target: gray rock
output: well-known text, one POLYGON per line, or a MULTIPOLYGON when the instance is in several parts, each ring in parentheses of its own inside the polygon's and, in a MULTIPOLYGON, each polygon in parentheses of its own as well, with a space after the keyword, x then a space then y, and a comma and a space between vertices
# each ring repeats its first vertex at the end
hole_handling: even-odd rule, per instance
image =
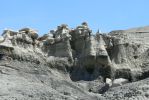
POLYGON ((113 80, 112 85, 112 87, 120 86, 129 82, 128 79, 120 78, 113 80))

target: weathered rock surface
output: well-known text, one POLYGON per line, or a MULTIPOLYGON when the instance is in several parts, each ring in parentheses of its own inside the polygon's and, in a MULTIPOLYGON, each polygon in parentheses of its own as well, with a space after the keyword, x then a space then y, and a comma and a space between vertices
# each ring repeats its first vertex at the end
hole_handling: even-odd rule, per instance
POLYGON ((108 90, 105 94, 101 95, 105 97, 104 99, 107 100, 148 100, 149 98, 149 79, 147 79, 149 78, 145 79, 141 81, 130 83, 117 87, 112 88, 108 90))
POLYGON ((112 31, 112 32, 105 34, 97 32, 94 36, 85 21, 81 26, 79 26, 74 29, 69 29, 67 25, 63 24, 57 27, 57 30, 52 30, 47 34, 43 35, 42 37, 38 37, 37 31, 29 28, 25 28, 18 30, 20 31, 5 30, 0 38, 0 100, 105 100, 126 100, 135 98, 137 100, 144 100, 149 98, 148 92, 149 62, 149 28, 147 27, 136 28, 127 30, 112 31))

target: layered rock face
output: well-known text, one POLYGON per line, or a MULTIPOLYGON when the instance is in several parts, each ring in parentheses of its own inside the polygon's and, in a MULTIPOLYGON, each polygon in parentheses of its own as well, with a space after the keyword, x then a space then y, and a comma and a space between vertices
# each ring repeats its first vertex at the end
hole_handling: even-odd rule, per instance
POLYGON ((114 47, 110 50, 111 54, 111 58, 112 62, 113 63, 116 70, 116 78, 117 76, 122 77, 126 77, 127 75, 127 78, 130 77, 130 80, 134 81, 140 79, 142 79, 147 77, 149 77, 145 75, 148 73, 148 67, 147 62, 148 64, 147 57, 148 56, 147 54, 149 46, 148 42, 149 38, 148 36, 148 32, 141 31, 137 30, 135 31, 128 30, 124 31, 114 31, 109 34, 112 36, 114 36, 114 47), (126 76, 122 76, 125 71, 128 75, 124 74, 126 76))
MULTIPOLYGON (((11 30, 5 30, 0 38, 0 99, 3 100, 69 100, 101 100, 108 99, 113 95, 108 95, 108 93, 113 94, 107 90, 109 89, 113 89, 122 85, 127 83, 128 87, 132 82, 147 78, 149 73, 148 61, 149 45, 148 43, 149 39, 149 33, 146 28, 139 28, 127 30, 112 31, 112 32, 105 34, 97 32, 96 34, 91 32, 93 31, 89 28, 86 22, 79 26, 74 29, 69 29, 67 25, 63 24, 57 27, 57 30, 52 30, 47 34, 43 35, 42 37, 38 37, 37 31, 29 28, 24 28, 16 32, 11 30)), ((121 100, 122 99, 126 97, 121 96, 121 100)), ((147 96, 143 98, 148 98, 147 96)))

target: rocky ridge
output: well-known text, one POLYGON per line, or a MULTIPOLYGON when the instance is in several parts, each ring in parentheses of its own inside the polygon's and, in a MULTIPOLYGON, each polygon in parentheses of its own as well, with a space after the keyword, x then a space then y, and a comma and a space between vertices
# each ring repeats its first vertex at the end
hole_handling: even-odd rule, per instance
MULTIPOLYGON (((148 84, 147 84, 149 73, 149 63, 148 59, 149 55, 149 28, 145 27, 137 28, 126 30, 121 30, 113 31, 109 33, 101 33, 98 31, 95 35, 88 26, 87 22, 83 22, 82 25, 78 26, 74 29, 70 29, 66 24, 59 25, 56 30, 52 30, 47 34, 46 34, 41 37, 38 36, 37 31, 29 28, 25 28, 18 30, 20 31, 5 30, 0 38, 0 99, 3 100, 105 100, 103 99, 112 100, 109 98, 113 98, 113 100, 139 98, 143 98, 143 100, 148 98, 148 84), (143 83, 145 84, 145 91, 141 97, 136 93, 132 96, 126 96, 124 92, 128 91, 127 94, 133 94, 127 90, 131 90, 131 86, 135 85, 142 87, 143 83), (121 91, 120 96, 116 96, 120 93, 117 91, 121 91), (139 81, 143 79, 143 81, 139 81)), ((132 87, 133 89, 136 87, 132 87)))

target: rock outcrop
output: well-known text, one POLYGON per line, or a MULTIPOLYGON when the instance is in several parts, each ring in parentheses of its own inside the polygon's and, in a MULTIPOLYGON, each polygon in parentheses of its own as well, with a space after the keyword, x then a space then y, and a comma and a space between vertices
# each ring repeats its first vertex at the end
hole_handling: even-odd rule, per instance
MULTIPOLYGON (((113 95, 108 95, 109 92, 111 94, 112 89, 116 89, 121 86, 125 87, 125 83, 132 84, 141 84, 133 81, 138 81, 144 79, 148 81, 147 77, 149 77, 149 60, 148 62, 149 54, 149 28, 136 28, 127 30, 123 30, 113 31, 106 34, 97 32, 95 35, 89 27, 87 23, 83 21, 82 25, 70 30, 66 24, 59 25, 56 30, 52 30, 48 33, 39 38, 37 31, 29 28, 24 28, 17 31, 9 30, 5 30, 0 38, 0 99, 3 100, 69 100, 101 100, 108 99, 113 95)), ((121 96, 121 100, 125 97, 121 96)), ((114 96, 112 100, 116 100, 114 96)), ((123 93, 120 95, 124 95, 123 93)))

